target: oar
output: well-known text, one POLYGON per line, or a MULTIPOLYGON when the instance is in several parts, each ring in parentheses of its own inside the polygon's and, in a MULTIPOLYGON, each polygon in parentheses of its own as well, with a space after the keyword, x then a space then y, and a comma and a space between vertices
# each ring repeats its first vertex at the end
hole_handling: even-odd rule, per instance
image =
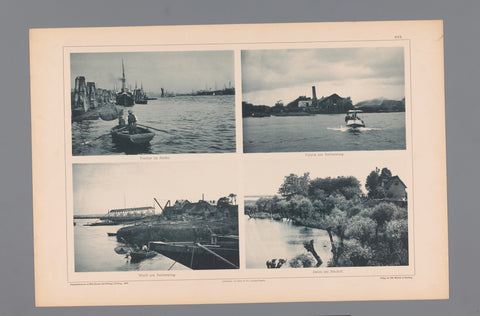
POLYGON ((168 131, 159 129, 149 126, 137 123, 137 125, 152 129, 158 131, 166 133, 171 133, 169 132, 168 131))

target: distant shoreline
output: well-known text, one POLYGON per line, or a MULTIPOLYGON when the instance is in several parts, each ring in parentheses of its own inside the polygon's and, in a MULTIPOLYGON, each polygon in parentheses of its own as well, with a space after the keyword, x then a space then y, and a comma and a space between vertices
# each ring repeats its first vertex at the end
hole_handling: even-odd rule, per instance
POLYGON ((73 219, 90 219, 99 218, 104 215, 93 214, 89 214, 87 215, 74 215, 73 219))
MULTIPOLYGON (((273 113, 269 114, 259 113, 253 113, 252 112, 250 116, 244 116, 244 118, 250 118, 248 117, 257 118, 266 117, 277 116, 281 117, 292 116, 303 116, 324 115, 328 115, 337 114, 342 115, 346 113, 320 113, 298 112, 285 112, 283 113, 273 113)), ((385 111, 380 110, 376 111, 363 111, 363 113, 405 113, 405 111, 385 111)))
POLYGON ((317 100, 301 96, 286 105, 279 101, 273 106, 261 105, 257 105, 243 101, 242 104, 242 118, 251 117, 286 116, 308 116, 318 114, 344 114, 353 109, 360 110, 365 113, 388 113, 405 112, 405 99, 399 100, 376 99, 360 102, 354 105, 349 97, 343 98, 335 94, 328 97, 317 100))

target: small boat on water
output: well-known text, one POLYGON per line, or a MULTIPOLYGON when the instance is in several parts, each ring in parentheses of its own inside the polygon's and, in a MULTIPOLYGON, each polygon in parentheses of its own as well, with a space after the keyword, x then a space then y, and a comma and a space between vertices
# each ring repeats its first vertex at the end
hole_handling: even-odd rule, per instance
POLYGON ((345 115, 345 122, 347 127, 356 128, 361 127, 365 127, 365 124, 363 120, 359 117, 358 117, 357 113, 361 113, 363 111, 359 110, 349 110, 347 113, 346 117, 345 115))
POLYGON ((118 126, 118 125, 111 129, 111 133, 113 141, 119 142, 124 144, 137 145, 146 145, 151 141, 155 134, 150 130, 146 128, 136 126, 136 134, 130 134, 127 126, 118 126))
POLYGON ((238 236, 219 236, 210 244, 202 244, 194 242, 163 242, 157 241, 149 243, 149 247, 159 253, 193 270, 220 269, 239 269, 239 259, 238 236))
POLYGON ((96 222, 84 224, 84 226, 104 226, 119 225, 115 222, 110 220, 101 220, 96 222))
POLYGON ((114 251, 118 254, 127 254, 131 251, 133 250, 128 246, 118 246, 114 248, 114 251))
POLYGON ((130 258, 130 262, 134 263, 139 262, 146 259, 151 258, 157 255, 158 254, 154 251, 146 250, 134 250, 136 251, 131 251, 129 254, 130 258))
POLYGON ((108 231, 107 235, 110 236, 115 236, 118 234, 116 233, 109 233, 108 231))
POLYGON ((135 104, 147 104, 148 102, 148 98, 144 90, 143 89, 143 82, 141 85, 141 88, 139 89, 135 86, 134 94, 135 104))

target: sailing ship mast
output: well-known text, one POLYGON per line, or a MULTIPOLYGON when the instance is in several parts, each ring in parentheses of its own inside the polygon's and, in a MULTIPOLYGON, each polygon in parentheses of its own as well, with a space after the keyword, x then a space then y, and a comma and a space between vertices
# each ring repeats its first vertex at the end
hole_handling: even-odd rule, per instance
POLYGON ((124 92, 125 90, 125 81, 126 83, 124 68, 124 62, 122 58, 122 79, 121 77, 122 85, 122 90, 120 91, 124 92))

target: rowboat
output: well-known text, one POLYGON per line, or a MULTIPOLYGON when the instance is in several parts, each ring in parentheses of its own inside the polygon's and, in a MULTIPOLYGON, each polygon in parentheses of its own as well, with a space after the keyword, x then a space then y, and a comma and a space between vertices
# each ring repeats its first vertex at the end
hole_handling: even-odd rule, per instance
POLYGON ((153 241, 149 243, 149 248, 193 270, 222 269, 239 269, 239 259, 238 236, 219 236, 217 242, 210 244, 202 244, 194 242, 167 242, 153 241))
POLYGON ((113 141, 125 144, 134 145, 145 145, 149 143, 152 139, 154 137, 155 133, 146 128, 136 126, 136 133, 130 135, 129 130, 127 125, 122 127, 118 125, 111 129, 111 133, 113 141))
POLYGON ((157 255, 158 254, 154 251, 144 250, 139 250, 135 251, 132 251, 129 253, 130 257, 130 262, 134 262, 133 263, 141 261, 146 259, 151 258, 157 255))
POLYGON ((346 126, 352 128, 365 127, 365 124, 363 120, 357 116, 357 113, 363 112, 360 110, 349 110, 345 118, 346 126))

